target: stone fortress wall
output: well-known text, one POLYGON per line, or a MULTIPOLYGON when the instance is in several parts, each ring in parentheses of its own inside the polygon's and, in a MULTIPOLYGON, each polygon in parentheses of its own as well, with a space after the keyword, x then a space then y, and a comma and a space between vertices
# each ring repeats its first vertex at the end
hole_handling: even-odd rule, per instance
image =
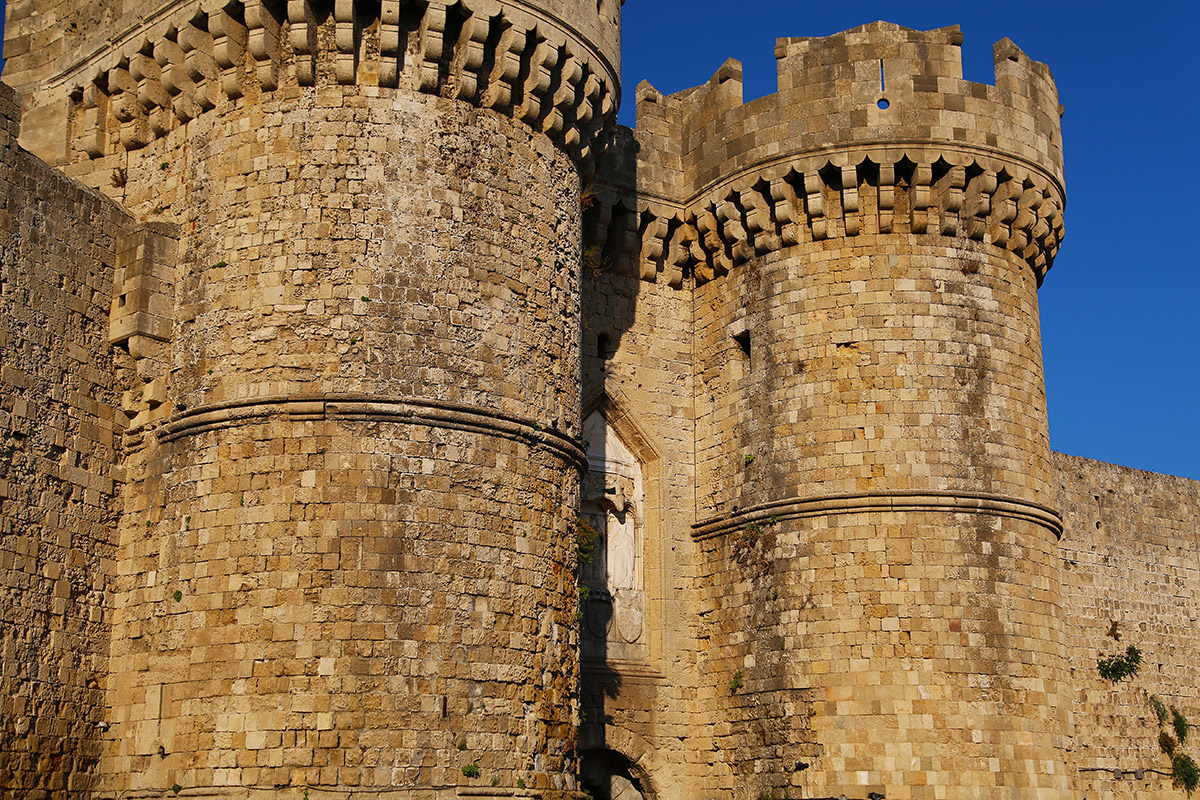
POLYGON ((16 145, 20 119, 17 93, 0 85, 0 344, 4 352, 0 375, 4 395, 0 410, 0 681, 0 796, 38 797, 43 789, 61 796, 90 789, 100 756, 111 621, 109 588, 115 565, 113 532, 120 481, 117 456, 123 425, 117 361, 108 342, 108 314, 117 256, 127 249, 137 223, 118 205, 56 172, 16 145))
POLYGON ((610 125, 619 97, 619 6, 614 0, 336 3, 34 4, 10 3, 5 80, 21 87, 21 143, 106 200, 19 149, 16 96, 4 96, 4 447, 4 682, 11 700, 0 723, 0 796, 347 797, 568 796, 581 784, 599 797, 1075 797, 1174 797, 1148 693, 1196 716, 1197 664, 1190 650, 1200 585, 1199 485, 1050 453, 1046 431, 1036 292, 1062 239, 1063 179, 1058 99, 1049 71, 1006 41, 996 45, 996 86, 962 81, 958 29, 918 32, 879 22, 829 38, 779 40, 780 92, 743 105, 738 64, 729 61, 706 85, 668 97, 639 85, 637 130, 610 125), (1137 644, 1147 659, 1137 680, 1113 686, 1096 675, 1095 658, 1137 644), (576 512, 600 536, 576 599, 576 512))
POLYGON ((561 20, 611 17, 604 3, 292 5, 290 21, 279 6, 193 4, 162 9, 160 20, 73 66, 66 93, 51 84, 38 96, 69 111, 48 129, 62 140, 43 152, 68 152, 69 172, 110 191, 141 217, 178 225, 155 241, 151 265, 114 273, 111 341, 134 363, 123 452, 124 483, 109 593, 113 665, 106 682, 110 730, 96 780, 101 796, 152 796, 173 786, 242 798, 283 786, 354 787, 408 797, 454 794, 469 764, 480 770, 479 784, 552 796, 573 790, 577 683, 573 546, 580 468, 578 363, 580 166, 590 161, 590 140, 615 108, 616 28, 594 43, 561 20))

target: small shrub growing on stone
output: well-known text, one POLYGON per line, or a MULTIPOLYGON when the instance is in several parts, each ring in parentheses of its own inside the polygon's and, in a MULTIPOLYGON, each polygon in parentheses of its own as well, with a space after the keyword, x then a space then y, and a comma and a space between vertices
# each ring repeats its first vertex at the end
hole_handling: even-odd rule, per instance
POLYGON ((1176 738, 1181 745, 1185 744, 1187 740, 1190 727, 1188 720, 1184 716, 1178 709, 1171 708, 1172 720, 1172 725, 1175 731, 1176 738))
POLYGON ((597 550, 599 538, 599 533, 591 526, 581 518, 577 517, 575 523, 578 562, 582 566, 593 563, 597 556, 597 550))
POLYGON ((1142 662, 1142 656, 1139 649, 1131 644, 1123 654, 1100 658, 1097 662, 1097 670, 1102 678, 1114 683, 1136 675, 1142 662))
POLYGON ((1185 790, 1189 796, 1200 786, 1200 769, 1192 758, 1185 754, 1176 754, 1172 760, 1172 780, 1175 785, 1185 790))
POLYGON ((1169 712, 1165 704, 1160 699, 1155 696, 1151 696, 1150 700, 1160 726, 1166 723, 1169 716, 1169 712))
POLYGON ((463 766, 462 768, 462 773, 465 777, 472 778, 476 778, 480 775, 480 770, 477 764, 473 763, 463 766))
POLYGON ((739 670, 734 673, 728 684, 731 693, 735 693, 745 686, 742 679, 742 672, 739 670))
POLYGON ((1167 731, 1160 731, 1158 743, 1161 751, 1169 756, 1173 756, 1175 752, 1177 744, 1175 739, 1167 731))

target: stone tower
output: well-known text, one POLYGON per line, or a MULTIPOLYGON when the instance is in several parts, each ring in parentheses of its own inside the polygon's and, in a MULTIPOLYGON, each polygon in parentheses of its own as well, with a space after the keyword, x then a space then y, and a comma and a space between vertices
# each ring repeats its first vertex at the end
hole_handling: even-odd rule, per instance
POLYGON ((336 792, 360 787, 378 797, 454 797, 461 784, 506 797, 521 786, 551 797, 574 789, 577 682, 574 524, 581 467, 579 373, 580 180, 618 103, 619 28, 617 0, 188 2, 172 4, 65 3, 52 30, 33 30, 50 11, 12 2, 13 38, 29 32, 30 51, 10 46, 8 78, 31 96, 23 140, 74 176, 105 189, 146 222, 118 249, 111 321, 130 423, 119 444, 124 480, 113 583, 105 742, 95 785, 101 797, 135 797, 172 787, 235 800, 293 785, 336 792))
POLYGON ((15 0, 8 5, 0 136, 0 799, 435 800, 470 797, 621 800, 1175 798, 1160 712, 1199 714, 1200 484, 1050 453, 1036 295, 1062 239, 1063 168, 1057 92, 1048 70, 1005 39, 995 47, 995 86, 963 81, 958 28, 921 32, 879 22, 825 38, 778 40, 779 92, 743 103, 740 65, 728 61, 707 84, 669 96, 639 85, 636 130, 617 128, 620 0, 15 0), (1135 644, 1146 653, 1137 681, 1112 682, 1096 667, 1135 644))
MULTIPOLYGON (((1036 293, 1062 237, 1063 170, 1057 93, 1048 70, 1006 40, 995 46, 996 86, 963 81, 958 28, 921 32, 878 22, 827 38, 778 41, 779 93, 742 104, 740 65, 728 62, 707 85, 666 97, 645 83, 638 88, 637 156, 604 172, 599 249, 608 259, 590 284, 603 300, 588 321, 605 343, 620 338, 620 346, 585 366, 585 382, 609 396, 625 395, 633 417, 652 427, 670 385, 691 389, 692 437, 669 445, 693 455, 695 507, 690 543, 674 537, 672 549, 692 553, 698 690, 708 697, 713 774, 737 797, 859 797, 873 791, 889 797, 1067 797, 1071 787, 1058 547, 1063 523, 1054 508, 1036 293)), ((605 699, 604 711, 622 719, 619 703, 605 699)))

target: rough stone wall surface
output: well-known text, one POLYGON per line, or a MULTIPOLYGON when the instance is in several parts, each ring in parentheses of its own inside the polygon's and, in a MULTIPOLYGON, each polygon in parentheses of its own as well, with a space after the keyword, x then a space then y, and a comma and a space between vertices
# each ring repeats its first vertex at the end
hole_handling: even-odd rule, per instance
POLYGON ((778 41, 779 92, 743 105, 740 65, 727 61, 707 84, 669 96, 639 85, 637 131, 620 130, 595 176, 597 148, 619 98, 618 0, 196 2, 11 2, 5 72, 25 96, 0 90, 0 150, 3 372, 0 579, 3 648, 0 793, 121 799, 177 793, 236 800, 312 792, 312 798, 567 797, 579 779, 602 798, 632 787, 651 800, 884 794, 888 798, 1174 798, 1151 699, 1199 715, 1194 636, 1200 580, 1198 484, 1049 453, 1035 293, 1062 239, 1063 178, 1058 99, 1049 71, 1006 40, 995 46, 996 86, 962 81, 959 30, 916 31, 878 22, 830 37, 778 41), (612 507, 626 584, 576 600, 580 500, 612 507), (1134 681, 1100 680, 1095 659, 1136 644, 1146 659, 1134 681), (599 429, 629 460, 581 478, 599 429), (16 148, 17 132, 44 158, 129 207, 140 222, 16 148))
MULTIPOLYGON (((1171 761, 1159 748, 1160 731, 1175 735, 1171 719, 1161 726, 1148 696, 1155 696, 1169 709, 1178 709, 1193 725, 1200 721, 1200 660, 1195 647, 1200 614, 1200 482, 1055 453, 1057 501, 1066 526, 1060 546, 1064 592, 1063 617, 1068 620, 1066 645, 1075 695, 1071 705, 1074 721, 1073 766, 1080 771, 1077 788, 1091 798, 1178 798, 1182 793, 1163 772, 1171 772, 1171 761), (1143 663, 1137 675, 1115 684, 1100 678, 1096 659, 1121 654, 1130 644, 1142 651, 1143 663), (1139 780, 1134 771, 1145 770, 1139 780)), ((1200 761, 1195 731, 1181 751, 1200 761)))
POLYGON ((806 496, 949 490, 1006 496, 1044 505, 1050 501, 1050 467, 1034 274, 1018 257, 972 241, 945 240, 897 232, 806 244, 750 262, 724 280, 705 283, 697 289, 697 463, 700 515, 706 518, 783 499, 788 493, 806 496))
POLYGON ((704 539, 704 583, 712 586, 713 684, 744 683, 728 700, 728 747, 743 774, 765 782, 760 791, 779 792, 800 785, 833 796, 859 785, 895 797, 932 797, 942 790, 962 797, 1057 796, 1068 787, 1062 738, 1068 720, 1058 712, 1064 672, 1053 515, 1043 509, 1041 525, 1028 518, 1049 500, 1049 469, 1034 274, 1020 258, 967 241, 939 247, 936 237, 864 233, 853 239, 794 246, 697 288, 697 486, 704 539), (813 763, 811 771, 792 773, 797 761, 813 763))
POLYGON ((108 338, 108 311, 112 293, 112 266, 119 240, 133 223, 114 203, 62 176, 16 145, 18 114, 15 91, 0 84, 0 345, 4 352, 0 382, 0 630, 0 798, 78 797, 93 785, 99 759, 109 624, 106 596, 115 556, 115 450, 124 422, 108 338))
MULTIPOLYGON (((962 82, 956 29, 921 33, 875 23, 829 39, 780 43, 781 92, 743 106, 737 63, 725 64, 707 85, 668 97, 639 86, 638 153, 601 174, 594 248, 620 265, 626 252, 643 281, 626 304, 663 309, 646 321, 668 342, 677 326, 691 334, 691 384, 693 432, 693 543, 678 548, 676 568, 694 623, 679 625, 680 663, 695 672, 694 702, 705 722, 694 759, 721 790, 739 796, 881 792, 890 797, 1065 797, 1070 791, 1060 589, 1037 318, 1036 289, 1061 236, 1057 105, 1047 71, 1012 48, 998 48, 996 88, 962 82), (894 102, 881 107, 880 54, 894 102), (633 207, 640 241, 629 244, 633 207), (690 310, 661 298, 689 296, 690 310)), ((633 412, 646 418, 669 405, 648 395, 661 380, 651 368, 623 377, 621 366, 640 364, 643 336, 635 316, 605 368, 605 381, 635 386, 633 412)), ((625 682, 607 702, 606 736, 654 740, 670 729, 639 713, 658 698, 625 682)))
POLYGON ((351 86, 295 89, 231 104, 130 155, 123 189, 130 207, 181 223, 170 340, 139 361, 147 399, 156 380, 166 380, 165 423, 132 429, 115 598, 114 675, 109 694, 113 729, 104 765, 104 796, 180 785, 239 797, 276 786, 433 793, 521 784, 551 794, 572 787, 577 699, 573 522, 579 496, 579 177, 569 157, 541 133, 455 100, 351 86))
POLYGON ((664 799, 696 796, 703 791, 721 791, 723 767, 715 762, 708 725, 706 692, 699 686, 699 647, 694 569, 696 548, 688 533, 694 518, 693 434, 691 296, 665 285, 640 282, 631 259, 615 253, 600 269, 584 272, 583 351, 585 410, 598 404, 619 432, 631 440, 645 437, 644 447, 632 447, 648 472, 644 545, 648 651, 643 661, 582 661, 583 720, 579 738, 586 765, 589 751, 616 751, 633 762, 631 771, 647 792, 664 799))

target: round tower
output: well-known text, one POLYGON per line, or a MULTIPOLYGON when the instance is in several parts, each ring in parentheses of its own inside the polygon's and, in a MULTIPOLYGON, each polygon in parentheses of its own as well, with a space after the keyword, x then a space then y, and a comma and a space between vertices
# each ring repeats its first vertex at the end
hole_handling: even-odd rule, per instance
MULTIPOLYGON (((704 87, 668 98, 641 88, 638 112, 680 121, 687 143, 676 178, 692 188, 680 211, 648 205, 643 274, 695 275, 698 546, 710 582, 708 663, 715 710, 724 721, 713 737, 735 779, 733 796, 1028 798, 1073 797, 1064 753, 1069 746, 1057 542, 1062 526, 1053 504, 1036 292, 1061 239, 1064 196, 1058 99, 1049 71, 1006 40, 996 46, 996 86, 963 81, 958 28, 920 32, 880 22, 826 38, 779 40, 779 93, 742 106, 738 66, 729 63, 704 87)), ((656 126, 647 126, 642 149, 653 151, 656 126)))
POLYGON ((549 796, 574 791, 577 663, 574 530, 580 470, 579 313, 581 181, 618 101, 619 9, 615 0, 191 2, 141 17, 133 32, 75 65, 64 93, 70 172, 104 188, 152 223, 120 260, 112 329, 127 372, 126 485, 114 602, 110 714, 100 796, 134 797, 173 788, 232 800, 306 788, 313 798, 360 788, 376 797, 508 796, 523 788, 549 796))

